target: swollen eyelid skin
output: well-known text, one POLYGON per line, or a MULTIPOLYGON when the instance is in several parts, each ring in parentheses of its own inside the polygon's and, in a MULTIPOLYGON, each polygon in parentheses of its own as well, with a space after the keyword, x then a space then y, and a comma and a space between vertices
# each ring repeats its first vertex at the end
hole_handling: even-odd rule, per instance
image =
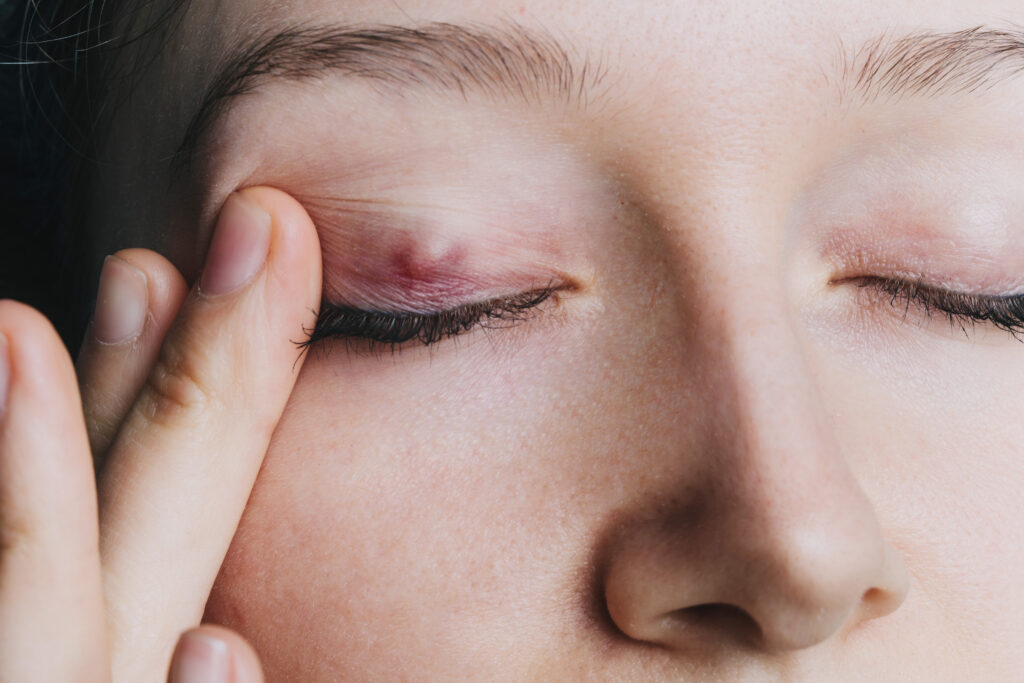
POLYGON ((384 222, 380 217, 367 223, 365 215, 344 224, 319 223, 324 265, 324 300, 333 304, 369 310, 409 313, 433 313, 545 286, 552 282, 567 284, 572 280, 553 264, 552 250, 546 240, 534 240, 504 231, 457 232, 422 224, 411 229, 384 222))
POLYGON ((434 310, 446 308, 472 295, 478 283, 466 261, 464 248, 454 247, 440 254, 427 254, 410 244, 379 250, 361 250, 341 258, 325 248, 324 267, 329 276, 325 285, 324 298, 330 301, 372 307, 382 310, 434 310))
POLYGON ((393 349, 408 342, 429 345, 482 328, 506 328, 526 321, 555 293, 579 288, 576 280, 553 265, 553 250, 548 239, 531 240, 528 236, 516 236, 511 230, 489 226, 475 230, 463 223, 437 225, 406 216, 395 218, 393 214, 351 211, 342 215, 345 221, 318 223, 324 261, 324 286, 322 310, 305 346, 330 338, 344 339, 349 346, 382 345, 393 349))

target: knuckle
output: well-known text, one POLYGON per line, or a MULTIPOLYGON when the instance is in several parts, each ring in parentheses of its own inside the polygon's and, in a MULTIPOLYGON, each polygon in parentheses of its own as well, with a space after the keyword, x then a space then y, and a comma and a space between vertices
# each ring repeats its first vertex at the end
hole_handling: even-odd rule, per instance
POLYGON ((200 370, 196 361, 187 354, 168 352, 166 351, 159 356, 149 375, 144 389, 137 404, 139 409, 150 422, 164 423, 177 422, 183 419, 194 419, 210 411, 217 404, 217 394, 212 388, 210 382, 200 370))
POLYGON ((9 559, 13 556, 25 553, 26 549, 34 545, 35 537, 32 531, 32 526, 26 520, 13 516, 8 516, 0 525, 0 560, 9 559))

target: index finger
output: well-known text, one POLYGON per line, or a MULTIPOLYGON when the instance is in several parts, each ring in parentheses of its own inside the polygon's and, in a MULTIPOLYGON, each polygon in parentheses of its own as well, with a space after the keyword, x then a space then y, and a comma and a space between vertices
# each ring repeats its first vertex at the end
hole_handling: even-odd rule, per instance
POLYGON ((320 293, 320 252, 314 225, 299 204, 286 194, 269 188, 250 188, 230 197, 221 212, 202 278, 188 297, 161 350, 160 357, 111 448, 99 487, 102 559, 115 680, 144 680, 165 671, 180 632, 197 624, 298 371, 296 339, 311 325, 320 293))

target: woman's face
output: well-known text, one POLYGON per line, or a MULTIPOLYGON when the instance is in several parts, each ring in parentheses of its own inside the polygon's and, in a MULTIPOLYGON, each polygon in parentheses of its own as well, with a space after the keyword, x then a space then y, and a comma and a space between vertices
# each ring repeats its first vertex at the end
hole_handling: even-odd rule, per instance
POLYGON ((1020 2, 785 2, 372 2, 192 2, 122 108, 106 154, 94 224, 123 226, 103 249, 149 242, 172 254, 187 274, 195 272, 219 204, 236 187, 271 184, 299 198, 321 231, 328 303, 387 313, 415 312, 414 328, 434 343, 327 338, 312 346, 211 599, 206 617, 235 628, 254 643, 272 680, 630 679, 998 680, 1020 671, 1024 624, 1024 499, 1024 347, 1021 343, 1024 279, 1024 39, 1006 21, 1024 22, 1020 2), (448 337, 478 302, 476 326, 448 337), (220 96, 212 106, 200 103, 222 73, 220 96))

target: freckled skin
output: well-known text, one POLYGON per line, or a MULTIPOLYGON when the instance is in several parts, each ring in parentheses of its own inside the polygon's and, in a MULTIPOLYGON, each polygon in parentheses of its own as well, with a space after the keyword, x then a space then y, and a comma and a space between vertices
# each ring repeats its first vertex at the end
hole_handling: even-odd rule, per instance
POLYGON ((325 295, 362 306, 438 308, 446 299, 528 290, 563 274, 582 285, 548 314, 508 329, 480 329, 432 347, 366 352, 339 341, 315 348, 303 368, 208 606, 206 618, 238 629, 260 652, 270 680, 512 680, 717 681, 1014 680, 1024 668, 1023 524, 1024 354, 1010 335, 982 328, 970 339, 941 320, 858 303, 857 287, 831 283, 850 261, 873 274, 900 267, 975 288, 1006 285, 1024 258, 1004 232, 959 219, 970 196, 984 194, 1019 218, 1020 148, 1021 87, 928 105, 911 96, 856 109, 835 95, 836 48, 914 27, 946 31, 1024 18, 1019 0, 936 4, 930 0, 794 2, 488 3, 228 0, 192 4, 173 43, 123 115, 134 122, 106 153, 116 160, 95 203, 111 209, 98 223, 173 233, 176 206, 215 206, 239 183, 275 185, 298 197, 320 228, 325 257, 325 295), (387 99, 365 84, 306 83, 247 96, 220 131, 205 196, 174 203, 151 160, 164 158, 148 123, 174 118, 165 98, 192 91, 239 33, 304 22, 500 25, 510 16, 554 35, 607 71, 581 111, 431 92, 387 99), (871 217, 896 194, 907 200, 881 231, 871 217), (361 208, 325 209, 315 198, 341 196, 361 208), (989 254, 966 260, 953 241, 989 254), (431 234, 451 238, 435 254, 431 234), (118 203, 129 187, 139 200, 118 203), (166 61, 194 54, 196 64, 166 61))

